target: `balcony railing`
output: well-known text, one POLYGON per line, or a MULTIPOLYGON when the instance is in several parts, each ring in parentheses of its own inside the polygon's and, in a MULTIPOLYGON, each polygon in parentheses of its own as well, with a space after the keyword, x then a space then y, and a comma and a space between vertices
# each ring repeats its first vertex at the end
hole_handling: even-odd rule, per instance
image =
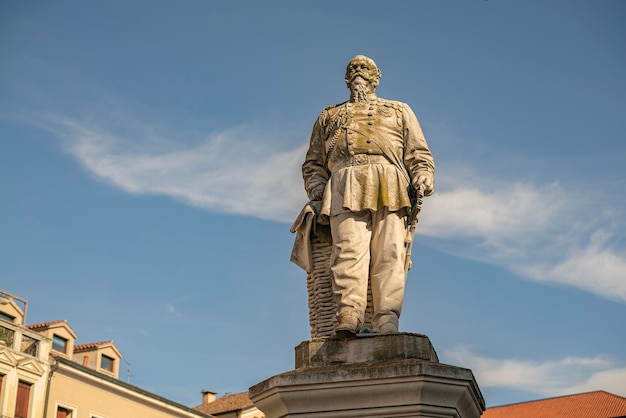
POLYGON ((32 356, 37 357, 39 345, 39 340, 38 340, 27 335, 22 335, 22 340, 20 346, 20 350, 21 352, 32 356))
POLYGON ((1 324, 0 325, 0 344, 5 343, 3 344, 12 347, 13 345, 15 331, 6 327, 1 324))
POLYGON ((34 357, 38 357, 41 337, 31 331, 20 329, 20 327, 8 322, 0 320, 0 347, 6 346, 20 352, 34 357))

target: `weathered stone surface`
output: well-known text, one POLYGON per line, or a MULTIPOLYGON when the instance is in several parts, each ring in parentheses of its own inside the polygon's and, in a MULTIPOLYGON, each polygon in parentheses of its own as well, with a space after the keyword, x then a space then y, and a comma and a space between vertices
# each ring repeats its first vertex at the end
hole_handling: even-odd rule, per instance
POLYGON ((332 418, 339 417, 438 417, 479 418, 485 408, 485 404, 471 370, 439 363, 436 353, 427 336, 419 334, 401 333, 388 335, 366 335, 351 339, 339 339, 327 338, 305 341, 296 347, 296 369, 270 378, 250 388, 249 395, 257 407, 265 413, 267 418, 308 417, 332 418))
POLYGON ((438 363, 438 358, 433 346, 427 336, 420 334, 404 333, 382 335, 370 334, 360 335, 354 339, 319 338, 303 342, 295 348, 296 356, 296 369, 308 367, 321 367, 335 365, 398 361, 409 359, 419 359, 438 363))
POLYGON ((305 189, 310 200, 292 226, 291 231, 297 233, 291 260, 307 271, 311 332, 312 338, 344 334, 354 334, 365 328, 383 333, 397 333, 410 260, 415 229, 423 198, 434 193, 434 161, 418 120, 408 104, 377 97, 376 91, 382 72, 371 58, 358 54, 347 65, 345 79, 350 95, 349 101, 323 109, 313 127, 309 146, 302 168, 305 189))
POLYGON ((365 363, 350 365, 304 368, 274 376, 250 388, 249 395, 257 407, 265 413, 268 418, 301 417, 360 417, 445 417, 478 418, 484 410, 485 404, 471 370, 417 359, 409 359, 395 362, 365 363))

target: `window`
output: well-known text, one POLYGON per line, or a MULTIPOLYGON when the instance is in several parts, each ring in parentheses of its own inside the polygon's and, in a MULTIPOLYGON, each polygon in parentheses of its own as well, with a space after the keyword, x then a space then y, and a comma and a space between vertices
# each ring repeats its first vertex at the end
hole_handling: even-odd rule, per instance
POLYGON ((29 407, 30 395, 31 384, 21 381, 19 381, 16 400, 15 414, 14 417, 17 418, 28 418, 28 411, 29 407))
POLYGON ((7 321, 12 323, 13 322, 15 318, 5 313, 1 312, 0 313, 0 319, 3 319, 7 321))
POLYGON ((53 335, 52 344, 52 349, 55 351, 60 352, 66 354, 68 340, 55 334, 53 335))
POLYGON ((57 407, 57 411, 56 418, 71 418, 72 416, 72 410, 62 407, 58 406, 60 407, 57 407))
POLYGON ((105 355, 101 355, 101 361, 100 365, 101 369, 108 370, 106 371, 113 372, 114 370, 114 359, 105 355))

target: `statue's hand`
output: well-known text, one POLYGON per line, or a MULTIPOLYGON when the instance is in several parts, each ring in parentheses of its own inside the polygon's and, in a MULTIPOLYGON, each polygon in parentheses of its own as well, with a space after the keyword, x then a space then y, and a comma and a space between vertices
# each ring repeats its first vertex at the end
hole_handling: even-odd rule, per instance
POLYGON ((322 200, 325 188, 325 186, 323 185, 318 185, 310 191, 309 196, 309 197, 311 201, 315 201, 322 200))
POLYGON ((415 183, 416 190, 420 186, 424 192, 424 195, 428 196, 433 194, 434 190, 434 184, 432 176, 424 175, 419 175, 415 183))

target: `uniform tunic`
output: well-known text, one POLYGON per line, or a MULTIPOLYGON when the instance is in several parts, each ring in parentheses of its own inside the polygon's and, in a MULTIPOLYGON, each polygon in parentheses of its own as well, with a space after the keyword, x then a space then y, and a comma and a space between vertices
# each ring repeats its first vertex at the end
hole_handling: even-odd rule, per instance
POLYGON ((333 239, 333 253, 331 257, 331 269, 333 273, 333 286, 338 306, 338 315, 352 315, 362 321, 366 303, 368 279, 372 285, 375 326, 388 322, 397 323, 401 308, 404 288, 404 262, 405 216, 411 205, 409 194, 410 188, 415 187, 418 176, 423 175, 432 178, 434 173, 434 161, 416 117, 407 104, 378 98, 374 94, 369 101, 356 103, 348 102, 324 109, 314 125, 308 150, 302 169, 306 190, 311 200, 321 200, 321 216, 330 222, 333 239))

